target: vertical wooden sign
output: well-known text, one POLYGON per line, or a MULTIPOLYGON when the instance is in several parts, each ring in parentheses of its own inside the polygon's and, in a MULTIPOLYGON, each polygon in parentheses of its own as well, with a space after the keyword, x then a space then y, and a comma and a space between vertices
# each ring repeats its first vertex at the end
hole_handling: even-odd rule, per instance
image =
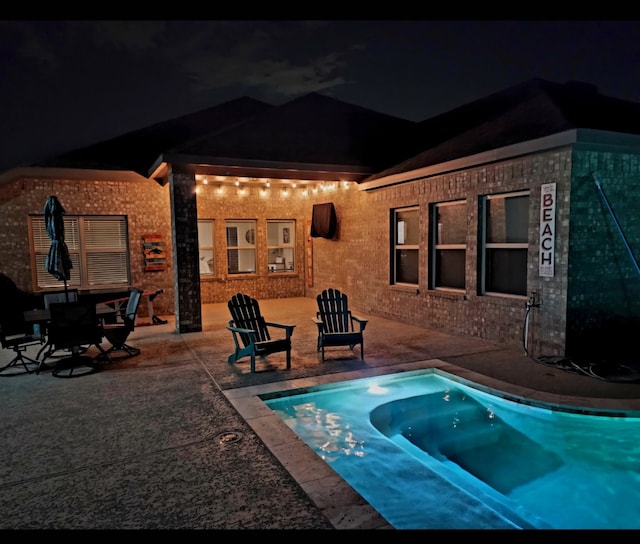
POLYGON ((145 262, 145 271, 161 271, 165 270, 165 250, 163 236, 156 234, 146 234, 142 236, 143 242, 143 251, 145 262))
POLYGON ((553 183, 541 185, 540 227, 539 250, 539 275, 543 277, 554 277, 555 225, 556 195, 556 184, 553 183))

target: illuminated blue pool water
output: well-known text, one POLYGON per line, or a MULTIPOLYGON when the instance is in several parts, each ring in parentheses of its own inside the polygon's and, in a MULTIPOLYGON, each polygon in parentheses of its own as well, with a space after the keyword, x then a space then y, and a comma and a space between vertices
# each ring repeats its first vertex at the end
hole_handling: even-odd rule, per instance
POLYGON ((261 396, 264 402, 306 443, 397 529, 472 529, 495 528, 586 529, 640 529, 640 416, 618 412, 591 414, 577 408, 564 411, 557 406, 531 405, 441 372, 429 370, 401 373, 261 396))

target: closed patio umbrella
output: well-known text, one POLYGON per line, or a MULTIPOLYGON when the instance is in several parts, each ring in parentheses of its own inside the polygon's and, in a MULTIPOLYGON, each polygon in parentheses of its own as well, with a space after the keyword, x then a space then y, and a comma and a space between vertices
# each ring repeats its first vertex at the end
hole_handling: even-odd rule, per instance
POLYGON ((56 196, 49 196, 45 204, 43 211, 47 233, 51 240, 51 246, 45 262, 46 270, 58 280, 63 280, 65 293, 67 293, 67 282, 70 278, 72 264, 67 246, 65 241, 64 216, 65 211, 63 207, 56 196))

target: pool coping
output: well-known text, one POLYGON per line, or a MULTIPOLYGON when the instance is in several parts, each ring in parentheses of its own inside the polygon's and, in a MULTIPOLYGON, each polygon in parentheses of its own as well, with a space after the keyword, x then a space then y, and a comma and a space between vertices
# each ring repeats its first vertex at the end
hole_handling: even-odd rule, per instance
POLYGON ((261 399, 260 395, 311 387, 350 380, 417 370, 436 369, 502 393, 509 397, 518 397, 521 401, 533 404, 544 403, 585 413, 618 411, 628 413, 632 410, 640 410, 640 400, 630 404, 629 400, 574 397, 538 391, 530 388, 511 384, 460 367, 438 359, 431 359, 406 363, 283 381, 221 391, 272 453, 303 489, 313 502, 325 515, 336 529, 395 529, 392 525, 288 427, 261 399))

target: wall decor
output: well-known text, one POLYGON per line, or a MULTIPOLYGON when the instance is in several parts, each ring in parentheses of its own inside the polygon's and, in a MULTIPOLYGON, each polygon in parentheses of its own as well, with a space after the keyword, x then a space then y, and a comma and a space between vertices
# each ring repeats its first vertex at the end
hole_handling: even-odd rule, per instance
POLYGON ((161 271, 165 270, 165 257, 166 259, 164 241, 162 235, 156 234, 146 234, 142 236, 143 244, 143 251, 145 262, 145 271, 161 271))

